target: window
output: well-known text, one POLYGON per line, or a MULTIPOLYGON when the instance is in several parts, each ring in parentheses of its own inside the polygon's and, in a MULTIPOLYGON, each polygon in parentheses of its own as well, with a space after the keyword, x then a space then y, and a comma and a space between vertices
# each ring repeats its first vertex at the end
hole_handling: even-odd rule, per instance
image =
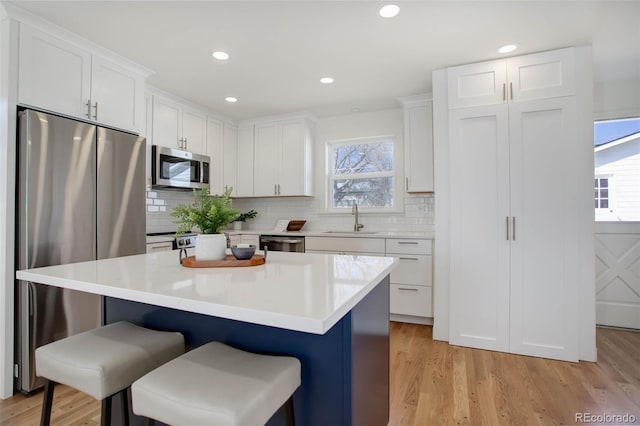
POLYGON ((336 141, 328 143, 328 204, 329 210, 338 211, 349 209, 356 203, 362 208, 372 211, 386 211, 396 209, 398 203, 395 197, 396 171, 395 137, 390 136, 336 141))
POLYGON ((609 208, 609 189, 608 178, 595 178, 595 209, 602 208, 609 208))
POLYGON ((595 221, 617 221, 621 222, 640 221, 640 117, 601 121, 594 122, 594 176, 595 180, 594 189, 595 221))

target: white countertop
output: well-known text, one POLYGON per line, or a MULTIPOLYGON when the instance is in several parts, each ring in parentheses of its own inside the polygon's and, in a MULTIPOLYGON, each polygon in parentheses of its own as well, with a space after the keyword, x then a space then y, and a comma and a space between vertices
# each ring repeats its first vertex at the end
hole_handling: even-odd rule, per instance
POLYGON ((316 334, 324 334, 367 295, 398 263, 398 259, 386 257, 269 252, 265 265, 250 267, 216 268, 186 268, 178 264, 178 251, 162 252, 17 271, 17 278, 50 285, 213 316, 316 334))

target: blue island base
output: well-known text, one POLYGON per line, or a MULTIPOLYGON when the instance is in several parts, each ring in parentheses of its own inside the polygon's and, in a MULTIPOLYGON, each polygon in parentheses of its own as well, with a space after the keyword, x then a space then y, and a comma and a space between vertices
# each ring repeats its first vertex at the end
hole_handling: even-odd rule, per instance
MULTIPOLYGON (((220 341, 237 348, 257 353, 295 356, 300 360, 302 368, 302 384, 294 395, 296 424, 306 426, 334 426, 345 425, 380 426, 387 425, 389 417, 389 277, 387 276, 357 305, 325 334, 321 335, 270 327, 112 298, 104 298, 104 323, 127 320, 149 328, 181 332, 185 336, 187 348, 191 349, 211 341, 220 341)), ((284 414, 279 411, 267 422, 269 426, 284 425, 284 414)), ((119 401, 114 399, 112 420, 119 421, 119 401)), ((142 424, 142 418, 132 419, 132 424, 142 424)))

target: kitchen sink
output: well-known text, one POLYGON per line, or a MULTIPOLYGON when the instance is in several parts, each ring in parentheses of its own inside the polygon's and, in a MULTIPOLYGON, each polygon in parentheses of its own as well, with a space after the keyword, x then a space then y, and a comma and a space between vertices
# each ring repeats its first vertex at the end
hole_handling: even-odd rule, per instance
POLYGON ((348 231, 330 230, 328 231, 324 231, 324 233, 328 233, 345 234, 376 234, 379 232, 375 231, 348 231))

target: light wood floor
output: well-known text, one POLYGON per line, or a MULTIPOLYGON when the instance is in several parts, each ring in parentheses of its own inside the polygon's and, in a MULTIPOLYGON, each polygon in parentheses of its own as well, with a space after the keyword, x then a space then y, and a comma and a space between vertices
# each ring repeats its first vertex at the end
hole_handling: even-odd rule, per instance
MULTIPOLYGON (((636 416, 635 424, 640 424, 640 332, 597 328, 598 363, 570 363, 452 346, 444 342, 432 341, 432 327, 401 323, 391 323, 391 426, 402 425, 545 425, 576 424, 575 413, 586 412, 593 414, 623 415, 627 413, 636 416)), ((99 425, 99 403, 91 398, 69 388, 61 386, 56 388, 52 423, 58 425, 99 425)), ((0 425, 38 425, 42 397, 41 393, 29 398, 19 395, 0 402, 0 425)))

